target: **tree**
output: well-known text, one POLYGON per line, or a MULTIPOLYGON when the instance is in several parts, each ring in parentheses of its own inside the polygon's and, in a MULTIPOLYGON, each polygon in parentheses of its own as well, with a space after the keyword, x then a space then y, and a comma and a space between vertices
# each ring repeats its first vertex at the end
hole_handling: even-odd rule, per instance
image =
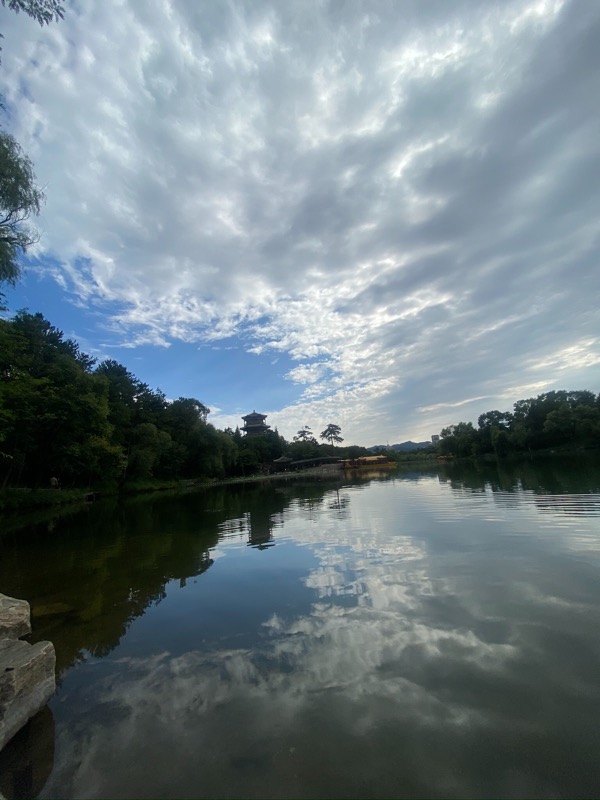
POLYGON ((36 186, 31 162, 14 138, 4 131, 0 131, 0 283, 7 282, 14 284, 20 273, 18 259, 30 246, 38 241, 38 234, 25 223, 32 214, 38 214, 44 198, 42 191, 36 186))
POLYGON ((449 426, 441 430, 440 450, 443 455, 451 455, 459 457, 466 457, 472 455, 474 446, 477 440, 477 434, 471 422, 459 422, 458 424, 449 426))
POLYGON ((508 432, 513 421, 513 417, 510 413, 493 410, 479 416, 478 421, 478 439, 475 449, 477 455, 495 451, 498 456, 498 447, 505 449, 505 444, 508 439, 508 432), (497 433, 502 432, 506 435, 498 439, 497 433), (494 442, 500 442, 497 448, 494 442))
POLYGON ((181 397, 168 405, 165 414, 167 424, 175 440, 179 435, 185 439, 191 430, 198 424, 205 425, 210 411, 204 404, 194 398, 187 398, 181 397))
POLYGON ((105 380, 108 386, 109 420, 115 430, 115 438, 120 444, 129 443, 135 410, 135 401, 139 386, 139 382, 124 366, 113 360, 106 359, 96 367, 95 374, 105 380))
POLYGON ((310 427, 306 425, 302 428, 301 428, 293 438, 295 442, 299 442, 306 441, 313 442, 315 441, 310 427))
POLYGON ((479 429, 496 427, 502 430, 508 430, 513 420, 512 414, 506 412, 502 412, 495 410, 493 410, 479 416, 478 421, 479 429))
POLYGON ((67 339, 40 314, 31 315, 21 310, 12 321, 2 321, 0 332, 0 436, 3 452, 10 457, 10 470, 5 476, 5 482, 35 486, 45 486, 53 475, 59 477, 64 485, 86 485, 96 481, 112 480, 125 467, 123 450, 111 442, 112 427, 109 420, 109 400, 107 382, 89 371, 94 361, 80 352, 77 343, 67 339))
POLYGON ((57 354, 69 357, 76 361, 87 373, 95 363, 95 359, 80 351, 78 343, 71 339, 64 339, 64 333, 54 326, 39 312, 31 314, 26 310, 19 310, 11 322, 16 332, 27 341, 29 355, 31 359, 31 366, 34 371, 44 370, 49 362, 53 360, 57 354))
POLYGON ((341 427, 335 424, 329 423, 325 430, 320 433, 320 438, 328 441, 332 446, 334 442, 339 443, 344 441, 342 437, 340 436, 341 432, 341 427))
POLYGON ((134 429, 133 442, 129 455, 127 470, 129 478, 149 479, 155 475, 155 467, 163 455, 169 454, 172 447, 171 435, 164 431, 159 431, 153 423, 141 423, 134 429))
POLYGON ((37 21, 42 26, 54 20, 58 21, 64 17, 64 10, 62 0, 1 0, 3 7, 7 7, 17 13, 22 11, 37 21))

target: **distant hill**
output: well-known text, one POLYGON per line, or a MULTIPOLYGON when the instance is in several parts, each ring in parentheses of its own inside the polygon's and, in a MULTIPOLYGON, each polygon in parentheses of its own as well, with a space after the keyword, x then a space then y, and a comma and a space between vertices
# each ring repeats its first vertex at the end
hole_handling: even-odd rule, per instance
POLYGON ((432 445, 431 441, 421 442, 406 441, 402 443, 390 445, 379 445, 368 448, 368 450, 374 452, 383 449, 387 449, 404 452, 417 450, 433 446, 432 445))

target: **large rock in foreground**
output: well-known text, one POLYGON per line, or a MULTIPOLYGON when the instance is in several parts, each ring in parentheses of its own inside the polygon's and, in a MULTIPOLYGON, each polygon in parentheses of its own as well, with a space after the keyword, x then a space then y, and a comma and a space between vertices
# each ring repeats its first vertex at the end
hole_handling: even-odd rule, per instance
POLYGON ((55 691, 55 655, 54 646, 49 642, 40 642, 34 645, 19 640, 18 636, 30 632, 29 613, 29 606, 26 602, 0 595, 0 620, 2 625, 0 643, 0 750, 48 701, 55 691), (27 609, 26 622, 23 615, 23 602, 27 609))
POLYGON ((0 594, 0 639, 7 638, 16 639, 31 633, 30 614, 30 607, 27 601, 10 597, 0 594))

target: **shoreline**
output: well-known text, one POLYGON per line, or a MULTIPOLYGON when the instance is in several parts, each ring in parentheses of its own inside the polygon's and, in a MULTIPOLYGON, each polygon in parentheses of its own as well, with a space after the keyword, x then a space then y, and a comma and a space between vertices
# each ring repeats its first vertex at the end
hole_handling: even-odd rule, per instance
MULTIPOLYGON (((9 520, 38 511, 43 512, 64 510, 109 498, 124 498, 148 494, 169 492, 180 493, 195 492, 215 487, 264 484, 272 482, 287 482, 302 479, 340 481, 350 475, 359 476, 367 472, 378 471, 374 466, 351 470, 337 469, 320 466, 299 470, 214 479, 201 478, 172 481, 151 481, 131 483, 120 487, 112 486, 99 486, 93 489, 9 488, 0 490, 0 517, 9 520)), ((442 461, 435 458, 402 458, 393 467, 388 466, 380 470, 381 474, 395 474, 403 470, 425 469, 432 470, 467 462, 489 464, 494 462, 510 465, 522 462, 549 461, 556 459, 593 459, 600 454, 598 448, 585 449, 569 447, 565 448, 543 449, 529 453, 511 453, 501 458, 489 453, 475 457, 451 458, 442 461)))
POLYGON ((246 476, 238 476, 220 479, 187 479, 178 481, 137 483, 119 488, 111 487, 100 487, 96 490, 88 489, 58 489, 11 488, 0 491, 0 515, 12 518, 18 516, 20 512, 27 513, 38 510, 43 511, 63 509, 69 506, 80 506, 100 500, 119 497, 130 497, 139 495, 168 492, 182 493, 199 491, 220 486, 257 484, 283 480, 287 481, 304 478, 321 479, 337 479, 344 475, 343 470, 326 470, 319 467, 298 471, 246 476))

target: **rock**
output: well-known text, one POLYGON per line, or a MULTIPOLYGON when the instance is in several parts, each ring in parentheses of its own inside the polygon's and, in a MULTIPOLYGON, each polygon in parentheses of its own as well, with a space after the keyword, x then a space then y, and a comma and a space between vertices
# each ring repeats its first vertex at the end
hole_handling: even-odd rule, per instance
POLYGON ((7 638, 16 639, 31 633, 30 614, 30 607, 27 601, 9 597, 0 593, 0 639, 7 638))
POLYGON ((0 750, 25 724, 32 717, 46 704, 55 691, 55 655, 54 646, 49 642, 41 642, 34 645, 18 640, 0 640, 0 750))
POLYGON ((29 603, 0 594, 0 750, 48 701, 55 691, 55 666, 56 660, 54 646, 49 642, 40 642, 34 645, 22 641, 17 637, 30 633, 29 603))

